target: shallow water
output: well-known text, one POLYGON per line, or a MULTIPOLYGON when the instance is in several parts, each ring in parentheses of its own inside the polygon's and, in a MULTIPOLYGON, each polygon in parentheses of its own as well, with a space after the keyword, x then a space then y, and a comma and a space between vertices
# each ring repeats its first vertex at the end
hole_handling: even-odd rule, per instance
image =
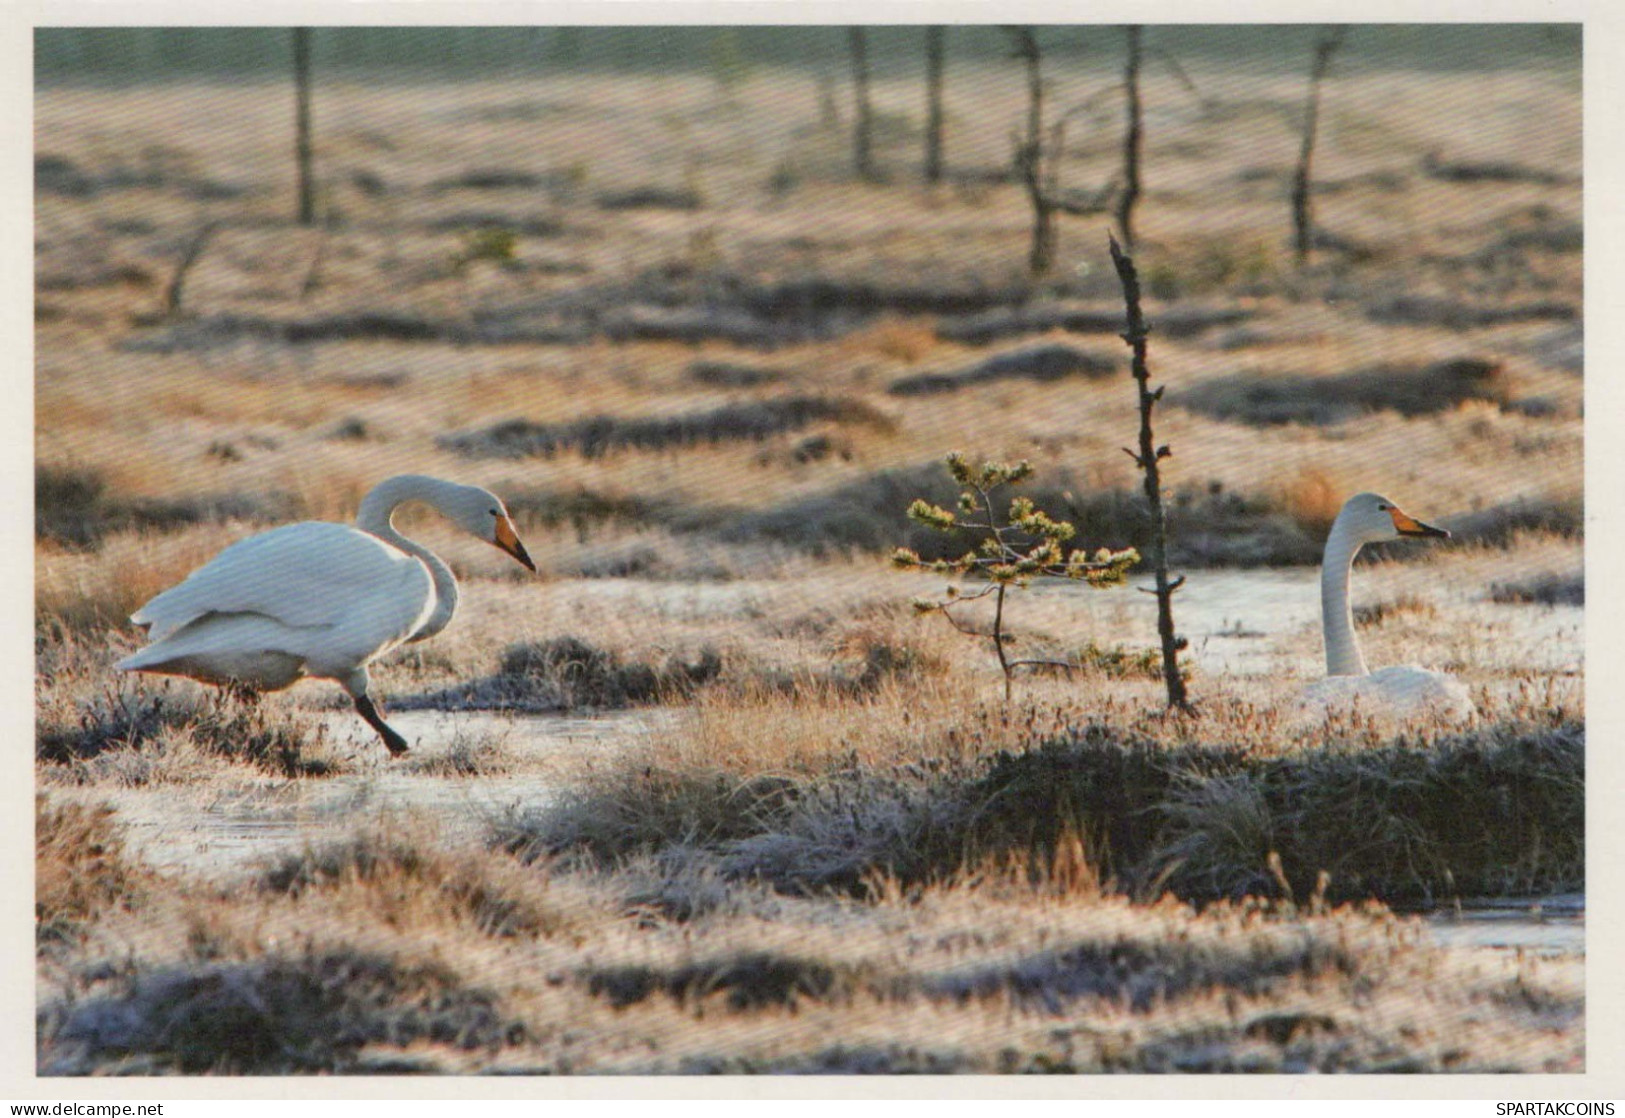
MULTIPOLYGON (((1176 595, 1174 613, 1179 632, 1187 637, 1198 665, 1208 672, 1251 675, 1280 671, 1278 639, 1296 631, 1313 629, 1318 643, 1320 620, 1319 572, 1311 568, 1232 570, 1216 569, 1194 572, 1176 595)), ((1499 605, 1478 601, 1479 608, 1492 610, 1496 624, 1503 629, 1505 647, 1518 649, 1521 666, 1538 671, 1565 673, 1580 671, 1584 645, 1584 608, 1570 605, 1499 605)), ((1096 617, 1113 634, 1112 641, 1156 647, 1156 597, 1133 590, 1098 592, 1070 584, 1035 584, 1029 592, 1044 595, 1069 594, 1074 607, 1096 617)), ((1440 585, 1423 596, 1464 602, 1482 598, 1482 589, 1440 585)), ((1131 586, 1152 586, 1151 578, 1130 578, 1131 586)), ((1366 600, 1356 591, 1355 603, 1366 600)))
POLYGON ((1428 929, 1435 941, 1447 947, 1467 947, 1532 952, 1539 954, 1585 956, 1585 900, 1583 894, 1563 894, 1538 898, 1464 900, 1459 911, 1454 908, 1425 914, 1428 929))
MULTIPOLYGON (((1213 569, 1193 571, 1175 599, 1175 620, 1199 666, 1208 672, 1254 675, 1280 671, 1278 639, 1300 631, 1313 631, 1318 649, 1320 618, 1319 573, 1315 568, 1213 569)), ((1572 605, 1499 605, 1487 601, 1483 584, 1431 583, 1421 597, 1490 611, 1501 634, 1497 642, 1518 652, 1520 666, 1541 672, 1572 673, 1581 670, 1584 644, 1584 608, 1572 605)), ((580 584, 580 597, 613 608, 680 620, 734 617, 767 611, 769 602, 786 594, 783 581, 742 579, 728 582, 666 583, 634 579, 593 579, 580 584)), ((1066 611, 1088 618, 1109 644, 1157 647, 1156 598, 1135 588, 1152 586, 1151 576, 1138 571, 1123 589, 1100 591, 1065 581, 1041 581, 1020 592, 1057 604, 1064 599, 1066 611)), ((944 582, 935 576, 896 576, 900 600, 914 594, 934 597, 944 582)), ((1356 604, 1383 598, 1373 580, 1357 570, 1353 597, 1356 604)))
POLYGON ((346 712, 323 719, 334 739, 378 760, 359 772, 223 790, 201 804, 167 788, 118 790, 99 797, 115 804, 132 849, 152 865, 220 875, 247 868, 266 859, 343 837, 364 824, 428 826, 444 841, 478 839, 488 821, 513 808, 543 805, 559 794, 559 781, 537 762, 626 749, 670 712, 617 712, 594 717, 522 716, 485 712, 402 711, 391 716, 393 725, 413 744, 413 753, 399 762, 388 758, 374 735, 346 712), (502 754, 520 773, 463 776, 417 766, 447 757, 457 741, 477 740, 485 734, 500 738, 502 754))

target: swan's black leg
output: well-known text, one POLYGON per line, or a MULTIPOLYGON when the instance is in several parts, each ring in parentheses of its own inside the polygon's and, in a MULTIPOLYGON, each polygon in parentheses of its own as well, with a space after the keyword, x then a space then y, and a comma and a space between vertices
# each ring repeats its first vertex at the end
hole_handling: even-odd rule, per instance
POLYGON ((408 752, 408 744, 402 736, 386 724, 370 698, 364 694, 354 695, 354 704, 358 712, 380 735, 392 755, 399 756, 408 752))

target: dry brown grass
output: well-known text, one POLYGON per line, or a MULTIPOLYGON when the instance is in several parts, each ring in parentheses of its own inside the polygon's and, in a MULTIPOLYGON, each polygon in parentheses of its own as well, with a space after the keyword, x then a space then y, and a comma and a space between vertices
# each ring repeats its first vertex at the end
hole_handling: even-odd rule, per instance
POLYGON ((725 905, 680 916, 637 897, 639 868, 591 883, 488 853, 449 859, 417 842, 394 836, 365 838, 270 871, 268 888, 165 897, 161 921, 180 933, 156 936, 125 916, 110 920, 90 951, 120 946, 121 966, 67 975, 42 998, 40 1066, 46 1074, 427 1071, 714 1073, 806 1072, 1044 1072, 1220 1070, 1553 1071, 1578 1068, 1584 1044, 1581 969, 1572 960, 1468 959, 1430 945, 1423 928, 1379 909, 1219 906, 1199 915, 1171 901, 1144 907, 1099 895, 1064 857, 1035 875, 1030 865, 985 866, 957 881, 913 891, 877 879, 875 902, 836 914, 740 891, 725 905), (460 943, 455 964, 433 944, 460 943))
MULTIPOLYGON (((40 910, 39 1061, 45 1073, 521 1072, 1572 1071, 1584 1064, 1583 963, 1444 950, 1386 911, 1327 910, 1326 898, 1576 885, 1584 656, 1572 606, 1582 553, 1580 335, 1565 323, 1581 302, 1578 84, 1533 73, 1349 73, 1329 88, 1321 219, 1335 242, 1307 272, 1282 268, 1278 170, 1291 164, 1301 77, 1197 73, 1219 102, 1203 110, 1168 74, 1147 75, 1157 189, 1141 208, 1142 264, 1167 299, 1149 308, 1158 378, 1219 408, 1164 411, 1176 539, 1194 602, 1209 565, 1313 564, 1340 497, 1369 488, 1457 531, 1463 547, 1399 550, 1357 572, 1368 660, 1448 668, 1474 687, 1482 719, 1466 731, 1289 724, 1291 697, 1321 662, 1313 609, 1258 639, 1265 676, 1219 674, 1202 652, 1300 607, 1292 591, 1191 632, 1200 720, 1161 718, 1157 683, 1132 669, 1154 636, 1139 594, 1033 597, 1012 611, 1017 646, 1084 653, 1101 670, 1021 681, 1015 705, 997 703, 998 678, 903 606, 925 584, 885 572, 871 553, 906 543, 904 509, 945 451, 1035 461, 1042 499, 1103 545, 1136 522, 1133 394, 1111 375, 1011 376, 1003 348, 1121 356, 1100 220, 1062 221, 1061 273, 1035 288, 1022 276, 1029 217, 1018 186, 988 180, 922 196, 900 176, 918 157, 907 127, 885 129, 890 186, 853 183, 842 137, 820 125, 816 74, 755 72, 726 104, 707 74, 583 74, 419 87, 331 81, 321 91, 332 229, 293 231, 285 182, 261 170, 264 137, 286 134, 281 109, 254 87, 44 88, 35 104, 41 156, 103 185, 93 194, 42 188, 36 211, 36 455, 47 500, 36 542, 40 910), (570 749, 531 741, 528 720, 433 731, 405 766, 325 740, 340 698, 319 685, 271 698, 259 721, 215 708, 191 685, 108 687, 130 610, 241 535, 286 518, 348 519, 371 484, 402 471, 454 476, 509 497, 544 579, 416 509, 398 523, 445 555, 466 585, 453 627, 375 666, 380 690, 408 706, 447 707, 474 682, 569 703, 669 700, 639 732, 570 749), (193 857, 153 882, 99 802, 173 821, 176 796, 205 837, 219 808, 245 799, 297 815, 310 845, 246 873, 193 857), (152 316, 208 183, 267 187, 211 201, 222 227, 190 278, 180 320, 152 316), (550 458, 468 458, 441 439, 514 421, 553 437, 550 458), (1499 371, 1446 383, 1410 376, 1406 406, 1384 406, 1385 370, 1435 370, 1466 353, 1499 371), (1208 897, 1280 892, 1272 851, 1299 903, 1134 904, 1120 890, 1208 897), (1247 386, 1288 383, 1287 411, 1336 423, 1255 426, 1247 386), (836 400, 835 412, 733 436, 769 400, 836 400), (515 808, 483 820, 491 845, 467 844, 471 790, 490 786, 515 808), (476 227, 512 233, 512 260, 468 260, 476 227), (1518 171, 1489 189, 1421 163, 1436 148, 1445 167, 1518 171), (1451 114, 1488 112, 1506 126, 1464 137, 1451 114), (299 297, 318 236, 327 238, 321 284, 299 297), (426 818, 383 809, 410 789, 426 818), (892 395, 905 377, 953 391, 892 395), (151 179, 155 144, 180 161, 151 179), (579 437, 595 416, 616 445, 579 437)), ((1017 71, 998 67, 950 82, 956 172, 1004 167, 1023 94, 1017 71)), ((1078 131, 1067 181, 1106 182, 1120 154, 1078 131)), ((1054 104, 1077 104, 1111 77, 1069 66, 1055 73, 1054 104)), ((917 111, 917 82, 895 78, 874 90, 894 126, 917 111)), ((176 839, 158 827, 136 848, 177 859, 176 839)))
POLYGON ((1304 530, 1319 538, 1324 538, 1346 499, 1354 494, 1322 470, 1311 467, 1299 471, 1298 475, 1287 485, 1284 499, 1287 511, 1304 530))
POLYGON ((176 583, 236 539, 249 533, 245 526, 210 523, 171 533, 142 532, 120 533, 108 539, 100 551, 91 553, 64 550, 46 543, 36 548, 35 609, 41 623, 55 622, 75 631, 94 633, 129 629, 128 616, 154 595, 176 583))
POLYGON ((40 945, 70 940, 108 908, 138 906, 151 877, 128 859, 111 807, 103 805, 54 804, 42 793, 35 799, 35 936, 40 945))
POLYGON ((882 316, 872 325, 850 336, 845 343, 846 352, 853 354, 876 354, 906 365, 914 365, 934 353, 941 344, 930 322, 888 314, 882 316))

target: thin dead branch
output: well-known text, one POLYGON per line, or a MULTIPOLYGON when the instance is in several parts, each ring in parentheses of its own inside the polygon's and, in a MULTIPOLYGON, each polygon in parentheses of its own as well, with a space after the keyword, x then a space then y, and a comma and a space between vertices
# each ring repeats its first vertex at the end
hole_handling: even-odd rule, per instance
POLYGON ((1184 582, 1183 576, 1170 581, 1167 568, 1166 516, 1163 506, 1159 462, 1172 454, 1168 445, 1156 446, 1152 426, 1153 408, 1163 395, 1164 387, 1151 390, 1146 346, 1150 328, 1143 317, 1139 279, 1132 258, 1109 233, 1109 248, 1125 297, 1127 328, 1122 336, 1132 350, 1132 373, 1138 388, 1140 423, 1138 452, 1127 451, 1144 473, 1144 489, 1152 516, 1153 532, 1149 550, 1155 577, 1155 592, 1158 602, 1158 626, 1169 709, 1189 713, 1193 711, 1178 663, 1178 654, 1188 643, 1175 632, 1171 598, 1184 582))
POLYGON ((185 283, 190 271, 202 256, 217 227, 217 222, 209 221, 203 224, 187 246, 177 264, 175 272, 166 288, 164 304, 166 316, 173 318, 181 313, 185 283))
POLYGON ((1141 45, 1141 26, 1133 25, 1126 28, 1127 48, 1124 83, 1126 122, 1123 147, 1122 191, 1118 200, 1116 220, 1124 241, 1132 251, 1134 245, 1133 214, 1141 192, 1140 171, 1143 131, 1140 91, 1141 45))

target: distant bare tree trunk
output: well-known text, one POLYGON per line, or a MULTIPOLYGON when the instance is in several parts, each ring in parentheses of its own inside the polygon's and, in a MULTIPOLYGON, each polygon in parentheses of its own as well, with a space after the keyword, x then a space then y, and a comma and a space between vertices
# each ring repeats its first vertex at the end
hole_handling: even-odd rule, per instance
POLYGON ((926 55, 928 100, 924 175, 927 182, 933 184, 940 182, 943 174, 943 77, 945 57, 945 27, 929 25, 926 29, 926 55))
POLYGON ((875 177, 872 161, 872 114, 869 93, 869 81, 865 30, 861 27, 850 27, 849 38, 852 61, 855 103, 854 156, 856 174, 862 179, 871 180, 875 177))
POLYGON ((293 28, 292 38, 296 93, 296 159, 298 170, 298 222, 305 226, 313 225, 315 220, 315 186, 312 166, 310 28, 293 28))
POLYGON ((1131 252, 1134 246, 1133 212, 1141 191, 1140 168, 1143 133, 1139 81, 1141 58, 1141 26, 1134 25, 1127 28, 1127 57, 1124 82, 1127 120, 1123 152, 1123 188, 1117 208, 1117 222, 1125 244, 1131 252))
POLYGON ((1339 27, 1323 34, 1315 47, 1305 108, 1302 141, 1291 193, 1292 212, 1295 234, 1296 259, 1300 266, 1307 263, 1311 254, 1313 233, 1310 191, 1311 165, 1316 138, 1321 84, 1329 68, 1332 56, 1344 40, 1345 28, 1339 27))
POLYGON ((1040 51, 1035 33, 1028 27, 1006 29, 1015 38, 1015 55, 1024 61, 1027 71, 1029 96, 1026 135, 1017 145, 1015 160, 1017 171, 1027 189, 1034 213, 1032 241, 1029 257, 1029 270, 1034 277, 1047 273, 1052 265, 1056 246, 1055 204, 1043 171, 1043 89, 1040 51))

